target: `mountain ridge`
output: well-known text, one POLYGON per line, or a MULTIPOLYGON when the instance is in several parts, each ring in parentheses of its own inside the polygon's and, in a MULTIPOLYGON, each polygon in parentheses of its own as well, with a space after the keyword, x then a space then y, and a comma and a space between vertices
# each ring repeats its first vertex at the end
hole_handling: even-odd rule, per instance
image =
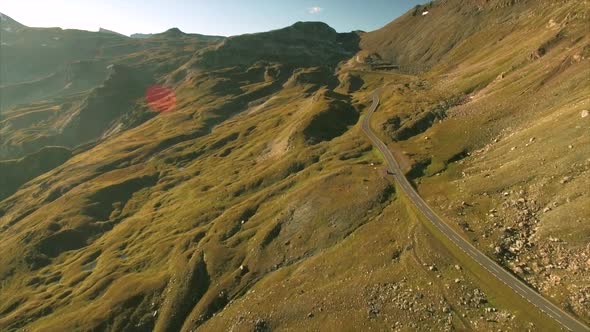
POLYGON ((23 28, 27 27, 26 26, 16 21, 10 17, 2 13, 0 13, 0 29, 1 27, 3 33, 10 32, 14 29, 15 30, 23 28))
MULTIPOLYGON (((33 71, 14 62, 12 77, 33 76, 48 93, 14 95, 15 102, 1 112, 2 160, 9 156, 11 170, 29 170, 0 202, 0 330, 47 330, 212 331, 235 330, 523 330, 538 327, 556 331, 562 327, 496 279, 432 229, 412 203, 399 190, 359 126, 377 89, 380 93, 381 107, 372 117, 372 127, 395 156, 421 196, 462 237, 572 315, 586 322, 590 321, 588 280, 590 269, 588 202, 588 130, 590 40, 586 32, 588 11, 580 1, 485 1, 447 0, 416 7, 380 31, 339 33, 325 24, 299 22, 284 29, 208 41, 191 38, 180 31, 140 40, 104 35, 94 52, 76 54, 75 64, 56 73, 51 62, 33 71), (174 93, 171 111, 157 112, 143 93, 151 88, 174 93), (37 146, 62 127, 71 134, 64 149, 48 141, 37 146), (50 146, 57 157, 51 165, 39 163, 37 151, 50 146), (59 94, 66 77, 75 93, 59 94)), ((36 45, 47 36, 65 38, 64 43, 96 41, 97 33, 35 29, 20 36, 36 45)), ((12 92, 34 90, 11 86, 12 92)))

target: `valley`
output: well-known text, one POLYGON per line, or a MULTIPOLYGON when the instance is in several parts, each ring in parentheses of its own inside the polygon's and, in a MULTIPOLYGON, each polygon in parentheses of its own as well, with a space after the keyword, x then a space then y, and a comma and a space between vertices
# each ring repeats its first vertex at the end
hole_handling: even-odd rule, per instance
POLYGON ((590 322, 590 176, 590 98, 590 9, 584 0, 465 1, 446 0, 418 6, 377 31, 340 33, 322 22, 301 22, 269 32, 223 37, 184 33, 178 29, 129 37, 103 29, 99 32, 27 27, 3 15, 0 58, 0 331, 261 331, 302 330, 483 331, 586 331, 590 322))

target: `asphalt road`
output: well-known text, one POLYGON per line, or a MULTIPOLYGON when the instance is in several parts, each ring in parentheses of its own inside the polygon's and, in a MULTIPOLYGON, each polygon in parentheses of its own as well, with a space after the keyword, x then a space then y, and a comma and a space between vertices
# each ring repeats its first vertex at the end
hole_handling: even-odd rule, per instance
POLYGON ((400 188, 437 229, 465 253, 483 267, 491 274, 509 287, 515 292, 549 316, 561 324, 567 329, 571 331, 590 331, 588 327, 542 296, 523 282, 476 248, 467 240, 460 235, 451 227, 444 222, 427 204, 420 196, 408 180, 397 162, 388 148, 375 134, 372 130, 370 124, 371 117, 378 107, 380 102, 378 89, 373 94, 373 102, 369 110, 366 114, 362 122, 362 129, 374 145, 380 150, 384 157, 389 171, 393 174, 400 188))

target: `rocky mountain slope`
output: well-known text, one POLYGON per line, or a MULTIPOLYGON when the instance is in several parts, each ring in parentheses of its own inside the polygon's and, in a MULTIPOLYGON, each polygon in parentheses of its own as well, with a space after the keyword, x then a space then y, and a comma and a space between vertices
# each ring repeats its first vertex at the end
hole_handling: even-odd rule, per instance
MULTIPOLYGON (((581 320, 590 320, 587 284, 589 273, 587 190, 589 106, 588 10, 583 1, 480 1, 446 0, 416 8, 383 29, 365 34, 342 34, 321 23, 305 22, 274 31, 207 42, 174 30, 142 40, 107 35, 92 55, 78 55, 79 68, 76 93, 42 92, 45 82, 23 88, 23 98, 2 109, 3 168, 18 175, 0 204, 0 330, 202 331, 335 330, 495 330, 560 329, 559 325, 487 273, 433 230, 406 198, 400 194, 357 124, 375 88, 381 88, 382 104, 372 123, 403 163, 419 189, 433 207, 479 247, 581 320), (174 98, 152 102, 141 93, 152 84, 174 93, 174 98), (402 66, 402 70, 382 71, 370 65, 375 61, 402 66), (43 156, 38 149, 59 151, 63 159, 43 156), (166 112, 155 112, 164 103, 166 112)), ((0 87, 18 91, 17 70, 42 81, 48 67, 30 68, 21 64, 4 69, 10 79, 0 87)), ((39 37, 28 32, 12 39, 24 45, 36 44, 39 37)))
POLYGON ((148 110, 144 100, 146 87, 155 84, 160 78, 189 60, 194 52, 219 42, 222 38, 205 36, 180 34, 166 32, 148 40, 136 40, 118 34, 72 30, 29 28, 12 22, 10 26, 20 26, 2 34, 3 45, 0 51, 0 132, 2 136, 0 143, 0 159, 21 158, 44 147, 57 145, 72 148, 102 139, 114 133, 139 124, 153 116, 148 110))
POLYGON ((483 250, 548 297, 586 318, 590 315, 587 281, 590 277, 589 216, 589 196, 587 176, 590 150, 588 146, 590 75, 589 9, 585 1, 559 1, 474 2, 446 1, 418 8, 381 30, 367 34, 363 40, 366 54, 395 63, 411 63, 429 70, 410 93, 404 85, 396 91, 385 92, 390 100, 380 122, 396 149, 407 161, 408 170, 417 178, 420 190, 441 213, 483 250), (406 32, 427 36, 424 43, 411 38, 406 32), (455 24, 464 28, 454 29, 455 24))

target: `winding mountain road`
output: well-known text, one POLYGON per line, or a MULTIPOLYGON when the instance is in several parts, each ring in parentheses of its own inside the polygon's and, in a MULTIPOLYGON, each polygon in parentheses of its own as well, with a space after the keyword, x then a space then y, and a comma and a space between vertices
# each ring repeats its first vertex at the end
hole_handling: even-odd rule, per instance
POLYGON ((373 93, 372 105, 365 116, 362 122, 362 129, 371 141, 373 145, 379 149, 385 158, 388 170, 392 173, 401 189, 435 227, 459 248, 491 274, 509 287, 515 292, 549 316, 561 324, 567 329, 571 331, 590 331, 588 327, 545 298, 476 248, 466 239, 460 235, 437 215, 420 196, 411 184, 401 169, 398 163, 388 148, 376 135, 372 130, 370 125, 371 117, 380 104, 379 89, 373 93))

